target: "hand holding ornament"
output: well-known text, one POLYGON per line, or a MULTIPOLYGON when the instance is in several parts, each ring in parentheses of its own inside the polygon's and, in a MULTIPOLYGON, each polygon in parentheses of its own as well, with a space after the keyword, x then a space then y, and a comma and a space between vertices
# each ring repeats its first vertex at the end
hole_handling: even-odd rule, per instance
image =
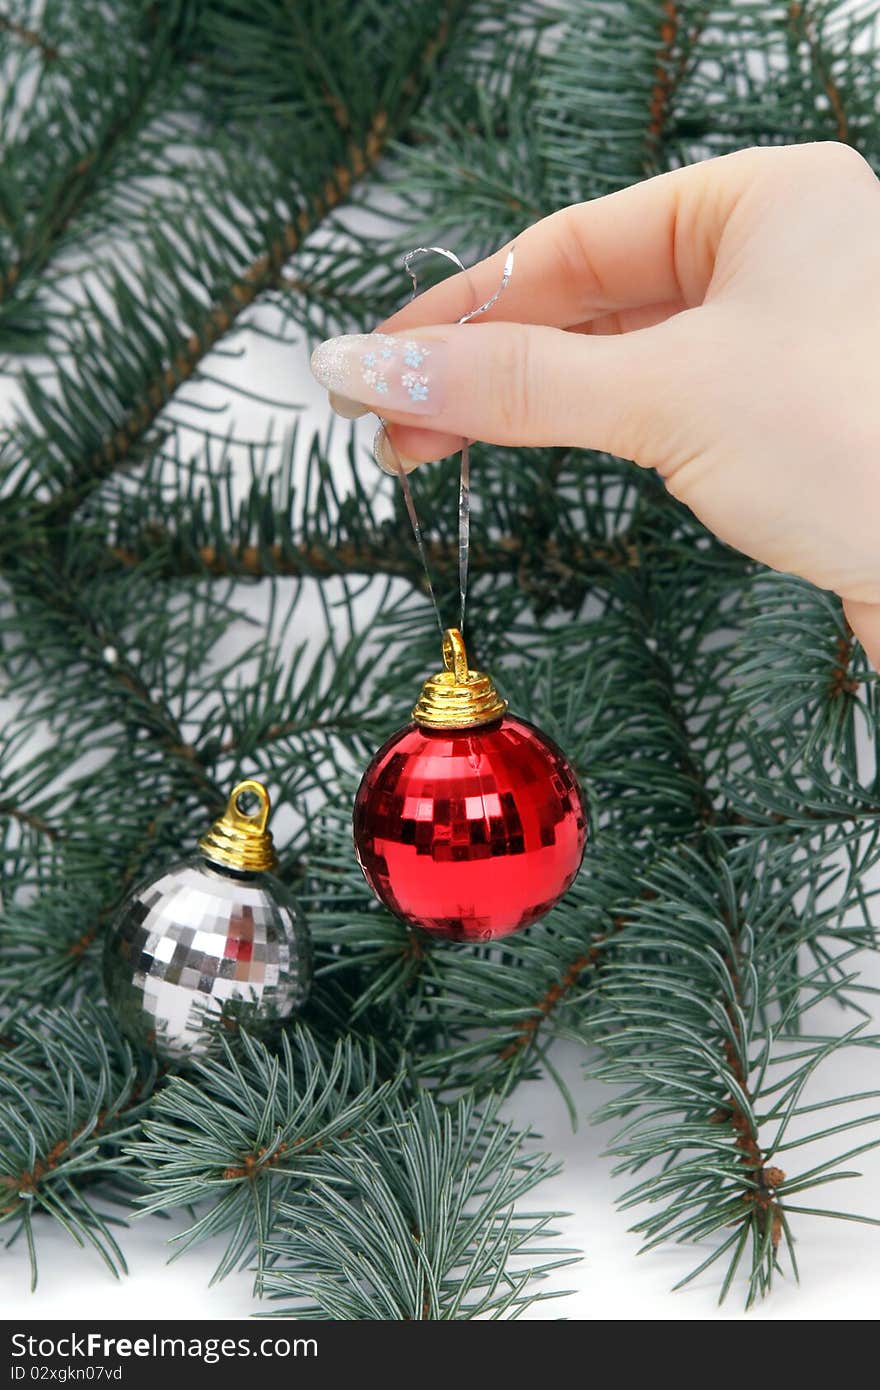
POLYGON ((880 666, 880 397, 877 387, 877 338, 880 321, 880 184, 866 161, 846 145, 827 143, 748 149, 667 173, 602 198, 561 209, 516 236, 516 272, 506 293, 478 321, 461 326, 455 320, 496 289, 508 247, 428 290, 369 334, 331 340, 313 354, 314 375, 339 397, 380 411, 407 469, 458 450, 462 436, 513 445, 574 445, 608 451, 659 471, 669 489, 724 541, 778 570, 794 573, 841 596, 849 621, 875 666, 880 666))

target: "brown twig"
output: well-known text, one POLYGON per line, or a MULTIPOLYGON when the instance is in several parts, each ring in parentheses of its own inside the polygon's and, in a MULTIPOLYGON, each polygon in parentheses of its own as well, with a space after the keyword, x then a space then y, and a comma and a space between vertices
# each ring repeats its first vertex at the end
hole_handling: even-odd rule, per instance
POLYGON ((847 622, 845 633, 838 638, 835 645, 835 662, 832 672, 829 693, 832 699, 847 695, 853 694, 858 690, 860 681, 851 674, 850 667, 853 655, 854 643, 854 633, 847 622))
POLYGON ((506 1061, 531 1045, 534 1041, 541 1025, 578 981, 583 973, 598 960, 601 946, 606 937, 602 936, 597 938, 590 950, 580 956, 567 967, 559 980, 549 987, 535 1007, 535 1012, 520 1024, 513 1039, 498 1052, 499 1060, 506 1061))
POLYGON ((813 68, 823 87, 836 122, 836 131, 837 139, 843 142, 849 142, 850 126, 841 91, 827 66, 820 46, 816 41, 812 18, 808 12, 806 5, 795 0, 788 6, 788 13, 793 29, 805 41, 813 68))
MULTIPOLYGON (((82 1131, 81 1127, 68 1139, 59 1140, 49 1151, 43 1160, 38 1159, 32 1168, 24 1171, 16 1178, 4 1178, 4 1184, 10 1187, 15 1187, 17 1194, 33 1194, 44 1176, 58 1165, 65 1153, 82 1131)), ((97 1133, 102 1123, 102 1116, 99 1116, 93 1132, 97 1133)))
MULTIPOLYGON (((227 1167, 223 1172, 223 1177, 229 1179, 245 1178, 253 1180, 262 1172, 277 1166, 288 1147, 287 1142, 283 1142, 267 1156, 267 1146, 262 1146, 256 1152, 244 1155, 241 1164, 227 1167)), ((294 1140, 292 1147, 297 1151, 297 1158, 307 1157, 324 1149, 324 1141, 317 1139, 309 1142, 304 1136, 294 1140)), ((349 1139, 353 1131, 349 1129, 342 1132, 337 1136, 339 1140, 349 1139)))
MULTIPOLYGON (((41 1158, 37 1159, 33 1166, 14 1176, 0 1175, 0 1189, 4 1188, 11 1194, 5 1203, 0 1203, 0 1219, 14 1211, 23 1195, 34 1196, 44 1178, 56 1168, 77 1138, 85 1132, 86 1126, 79 1126, 70 1136, 60 1140, 41 1158)), ((141 1086, 136 1082, 126 1103, 113 1113, 115 1118, 131 1109, 140 1101, 141 1086)), ((99 1135, 106 1122, 108 1110, 103 1108, 98 1113, 89 1133, 90 1137, 99 1135)))
POLYGON ((42 817, 10 802, 0 802, 0 818, 6 817, 35 830, 51 839, 59 838, 61 834, 58 828, 53 826, 42 817))
MULTIPOLYGON (((740 1153, 743 1166, 756 1185, 742 1194, 742 1201, 754 1206, 763 1233, 767 1230, 766 1223, 771 1222, 770 1238, 774 1253, 779 1245, 783 1228, 781 1210, 775 1193, 787 1176, 780 1168, 766 1164, 763 1153, 753 1132, 750 1121, 737 1100, 732 1094, 726 1102, 725 1109, 712 1119, 726 1120, 734 1130, 736 1147, 740 1153)), ((738 1051, 730 1038, 724 1040, 723 1048, 726 1062, 743 1094, 751 1100, 747 1076, 741 1064, 738 1051)), ((739 1037, 739 1026, 731 1006, 726 1004, 725 1011, 732 1027, 739 1037)))
POLYGON ((230 1180, 245 1178, 253 1182, 260 1173, 277 1165, 288 1147, 285 1143, 281 1143, 268 1157, 266 1146, 262 1146, 254 1153, 249 1153, 243 1157, 241 1165, 227 1167, 223 1172, 223 1177, 230 1180))
POLYGON ((598 965, 604 947, 611 938, 624 929, 629 919, 622 913, 614 918, 610 929, 596 936, 589 949, 569 964, 558 980, 549 987, 536 1005, 533 1013, 520 1024, 513 1039, 498 1053, 500 1060, 507 1060, 528 1047, 533 1043, 542 1024, 559 1005, 576 985, 587 970, 598 965))
MULTIPOLYGON (((168 576, 208 573, 217 577, 267 578, 271 576, 394 575, 422 580, 422 566, 416 551, 400 556, 389 553, 387 540, 379 536, 360 542, 344 542, 334 547, 314 544, 230 547, 220 551, 211 544, 181 555, 174 553, 168 576)), ((638 569, 642 556, 628 533, 594 546, 548 540, 535 547, 532 538, 506 537, 471 545, 470 566, 474 572, 493 573, 545 569, 560 577, 581 577, 610 569, 638 569)), ((108 564, 131 568, 164 548, 173 553, 173 539, 159 528, 151 528, 136 545, 113 547, 108 552, 108 564)), ((425 540, 428 563, 437 571, 453 570, 458 562, 457 542, 425 540)))
POLYGON ((664 0, 662 7, 663 20, 660 31, 660 45, 657 52, 654 81, 649 106, 648 136, 652 150, 656 150, 661 142, 670 100, 674 87, 675 78, 672 63, 672 56, 678 33, 680 20, 677 6, 673 0, 664 0))
POLYGON ((0 12, 0 32, 5 32, 25 45, 34 48, 39 51, 44 60, 51 63, 57 60, 59 56, 59 51, 56 45, 46 42, 39 32, 20 23, 11 18, 8 14, 0 12))

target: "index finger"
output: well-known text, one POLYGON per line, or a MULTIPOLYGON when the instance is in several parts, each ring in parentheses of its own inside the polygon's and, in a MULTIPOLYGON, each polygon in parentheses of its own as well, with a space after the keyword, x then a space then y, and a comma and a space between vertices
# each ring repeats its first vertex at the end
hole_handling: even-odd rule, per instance
POLYGON ((515 243, 515 264, 511 281, 495 306, 480 318, 523 322, 567 328, 615 311, 672 302, 687 308, 702 302, 712 274, 714 254, 726 217, 743 184, 752 151, 742 151, 665 173, 598 199, 565 207, 524 229, 518 236, 483 261, 429 289, 380 325, 380 331, 398 332, 424 325, 453 322, 491 297, 500 283, 507 251, 515 243), (722 196, 703 197, 709 185, 722 196))

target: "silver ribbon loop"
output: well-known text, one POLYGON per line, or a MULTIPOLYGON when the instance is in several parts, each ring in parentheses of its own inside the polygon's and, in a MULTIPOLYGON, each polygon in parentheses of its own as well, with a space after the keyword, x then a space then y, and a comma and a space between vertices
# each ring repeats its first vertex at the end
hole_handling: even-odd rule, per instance
MULTIPOLYGON (((458 544, 460 611, 459 631, 464 632, 468 584, 470 537, 470 471, 469 440, 462 439, 458 516, 458 544)), ((408 478, 388 430, 387 421, 382 419, 386 440, 392 454, 400 481, 406 507, 424 570, 428 591, 441 634, 445 631, 429 569, 427 553, 408 478)), ((442 255, 463 271, 464 265, 454 252, 442 247, 420 247, 410 249, 403 257, 403 267, 412 282, 411 302, 418 294, 418 279, 411 265, 415 259, 430 254, 442 255)), ((492 296, 479 306, 462 315, 456 322, 460 325, 466 323, 493 307, 509 283, 514 267, 514 245, 510 246, 506 257, 500 283, 492 296)))

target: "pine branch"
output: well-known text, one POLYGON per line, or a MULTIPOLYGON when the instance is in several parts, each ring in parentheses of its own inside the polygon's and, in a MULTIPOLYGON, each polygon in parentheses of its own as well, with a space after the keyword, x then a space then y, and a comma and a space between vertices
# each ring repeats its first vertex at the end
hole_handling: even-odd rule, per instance
POLYGON ((138 1161, 138 1175, 148 1190, 140 1202, 145 1213, 193 1206, 199 1214, 188 1228, 171 1239, 181 1253, 210 1236, 224 1234, 229 1242, 213 1278, 219 1279, 256 1256, 258 1282, 264 1269, 265 1247, 278 1216, 279 1204, 297 1190, 316 1183, 334 1152, 356 1142, 357 1135, 389 1104, 398 1083, 378 1079, 375 1056, 360 1049, 351 1038, 340 1040, 328 1057, 303 1026, 281 1035, 279 1056, 241 1032, 234 1051, 224 1038, 224 1058, 195 1065, 191 1078, 173 1077, 158 1096, 143 1127, 144 1137, 127 1148, 138 1161))
POLYGON ((125 645, 98 605, 84 603, 76 588, 70 587, 64 567, 46 562, 39 570, 26 559, 23 571, 13 577, 25 605, 40 599, 53 616, 50 622, 56 636, 61 638, 71 655, 81 659, 84 652, 88 654, 89 664, 103 682, 112 687, 165 757, 182 769, 204 802, 213 811, 224 802, 223 792, 200 761, 196 750, 184 735, 181 725, 168 703, 155 695, 125 655, 125 645))
MULTIPOLYGON (((349 196, 356 182, 376 165, 395 126, 386 108, 375 110, 364 136, 350 140, 344 158, 329 171, 318 189, 308 195, 294 216, 279 225, 270 243, 211 304, 188 334, 180 338, 160 376, 142 386, 139 399, 82 465, 83 478, 67 486, 40 508, 42 524, 51 531, 64 524, 96 487, 129 460, 135 447, 150 431, 169 399, 195 372, 200 362, 232 329, 261 294, 279 286, 291 258, 301 247, 307 236, 349 196)), ((420 89, 423 69, 427 71, 447 40, 451 21, 458 8, 457 0, 448 0, 424 50, 401 85, 401 99, 396 121, 407 112, 420 89)))
POLYGON ((69 311, 71 280, 77 277, 83 256, 92 257, 97 242, 125 223, 131 233, 130 214, 151 195, 147 185, 159 159, 182 145, 187 123, 170 111, 184 79, 185 45, 176 10, 145 28, 141 0, 117 0, 112 25, 104 8, 94 0, 84 0, 70 16, 63 5, 50 5, 41 16, 64 60, 44 64, 37 74, 25 58, 7 61, 5 144, 0 186, 0 286, 0 347, 11 353, 44 351, 69 311), (61 257, 72 250, 77 271, 71 276, 61 257))
POLYGON ((0 1063, 0 1221, 13 1225, 12 1240, 23 1233, 30 1257, 32 1289, 36 1286, 37 1274, 34 1215, 41 1211, 59 1223, 79 1245, 92 1244, 114 1275, 125 1271, 125 1260, 106 1219, 84 1193, 82 1183, 121 1173, 127 1164, 120 1147, 143 1108, 154 1078, 151 1068, 142 1071, 105 1011, 91 1010, 78 1019, 62 1011, 40 1013, 26 1022, 22 1017, 7 1025, 9 1036, 0 1063))
MULTIPOLYGON (((112 548, 108 559, 124 568, 134 568, 160 551, 165 577, 206 573, 217 577, 261 579, 276 575, 327 577, 334 574, 365 575, 397 575, 423 587, 425 582, 419 553, 389 555, 387 541, 378 537, 372 542, 336 546, 310 545, 231 548, 219 553, 214 545, 201 546, 190 556, 182 556, 172 537, 152 531, 136 549, 112 548)), ((608 569, 623 565, 635 566, 642 562, 628 537, 624 535, 608 544, 562 547, 551 539, 539 554, 549 578, 566 580, 575 576, 598 580, 608 569)), ((534 568, 534 538, 501 536, 471 547, 469 565, 475 574, 517 574, 529 588, 530 569, 534 568)), ((427 540, 426 551, 430 568, 451 573, 458 563, 457 549, 452 542, 427 540)))
MULTIPOLYGON (((607 1055, 597 1074, 622 1087, 618 1098, 605 1105, 599 1115, 626 1121, 609 1148, 619 1158, 618 1172, 650 1171, 621 1198, 626 1208, 650 1201, 654 1210, 636 1224, 649 1248, 671 1239, 681 1242, 715 1237, 712 1250, 690 1278, 727 1256, 721 1298, 731 1286, 745 1249, 752 1248, 747 1278, 747 1303, 768 1292, 784 1249, 792 1253, 786 1199, 814 1182, 828 1181, 848 1155, 792 1178, 775 1161, 802 1091, 815 1069, 834 1048, 857 1043, 862 1024, 840 1039, 805 1039, 798 1050, 781 1046, 783 1032, 828 993, 824 969, 801 975, 795 993, 788 988, 788 969, 803 940, 822 930, 822 924, 801 918, 795 931, 785 931, 788 904, 802 885, 803 870, 779 861, 759 875, 754 846, 726 862, 691 851, 673 855, 646 883, 653 895, 649 902, 635 906, 617 949, 618 963, 603 974, 598 1007, 588 1027, 607 1055), (790 877, 784 892, 767 890, 781 870, 790 877), (782 1013, 777 1024, 764 1022, 776 1001, 782 1013), (761 1141, 764 1127, 775 1130, 771 1141, 761 1141)), ((868 1113, 854 1123, 872 1125, 875 1119, 868 1113)))
POLYGON ((50 199, 40 211, 40 217, 18 246, 15 254, 0 272, 0 305, 30 278, 36 278, 52 259, 64 236, 111 162, 119 145, 133 137, 143 125, 149 102, 157 85, 167 74, 167 51, 163 44, 154 49, 149 60, 138 65, 142 81, 122 110, 113 111, 88 150, 80 150, 67 168, 56 176, 50 199))
POLYGON ((60 831, 41 816, 24 808, 5 801, 0 801, 0 817, 7 817, 36 830, 41 834, 53 839, 59 837, 60 831))
POLYGON ((677 37, 679 18, 677 7, 673 0, 665 0, 662 6, 663 18, 660 33, 661 45, 658 50, 655 82, 651 95, 649 109, 648 136, 652 145, 655 149, 661 145, 667 112, 673 89, 673 74, 671 69, 672 53, 677 37))
POLYGON ((612 941, 614 936, 626 928, 628 918, 621 913, 613 918, 610 930, 595 935, 589 949, 565 967, 559 979, 550 985, 540 998, 531 1015, 522 1022, 513 1040, 505 1045, 499 1053, 499 1058, 504 1062, 518 1052, 535 1046, 541 1029, 551 1016, 575 989, 581 987, 585 975, 601 966, 608 943, 612 941))
POLYGON ((705 5, 692 16, 690 31, 684 35, 679 33, 682 21, 679 5, 673 0, 664 0, 662 7, 663 17, 660 33, 661 43, 658 50, 654 86, 651 93, 647 134, 652 158, 662 151, 666 127, 676 91, 685 80, 699 50, 700 40, 711 13, 711 6, 705 5))
POLYGON ((537 1299, 553 1296, 531 1288, 550 1271, 573 1262, 567 1251, 555 1253, 544 1244, 552 1234, 549 1214, 519 1214, 518 1201, 554 1171, 545 1158, 525 1151, 525 1137, 496 1122, 492 1108, 480 1115, 470 1101, 446 1110, 423 1091, 410 1107, 396 1100, 384 1125, 367 1124, 356 1141, 329 1156, 308 1186, 291 1194, 281 1205, 279 1230, 265 1245, 269 1258, 260 1279, 260 1290, 288 1304, 274 1316, 349 1319, 449 1320, 516 1317, 537 1299))

